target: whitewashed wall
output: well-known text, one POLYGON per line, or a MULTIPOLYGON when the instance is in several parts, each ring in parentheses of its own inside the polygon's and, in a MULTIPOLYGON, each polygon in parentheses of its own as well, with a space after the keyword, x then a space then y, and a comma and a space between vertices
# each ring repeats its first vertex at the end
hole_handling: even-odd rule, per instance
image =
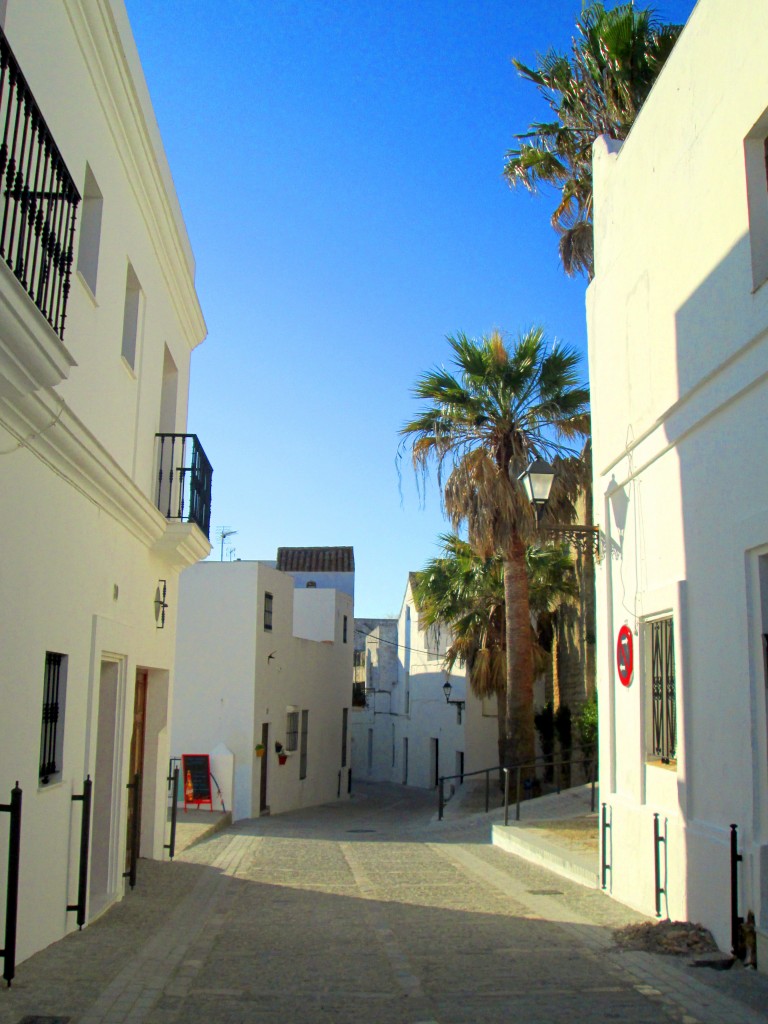
MULTIPOLYGON (((128 761, 137 669, 146 670, 149 678, 141 843, 142 856, 162 857, 165 821, 164 786, 168 754, 168 701, 172 686, 179 568, 207 554, 210 545, 197 528, 169 526, 154 505, 155 432, 159 429, 165 349, 178 369, 174 429, 185 431, 190 354, 206 333, 194 286, 194 263, 123 4, 117 0, 7 0, 3 29, 80 192, 90 166, 104 198, 95 293, 78 271, 73 272, 63 346, 6 270, 0 282, 0 451, 4 452, 0 510, 5 535, 0 590, 3 642, 0 652, 0 689, 4 710, 0 725, 0 803, 18 778, 24 794, 18 948, 21 960, 77 926, 65 907, 75 899, 81 805, 70 800, 90 773, 95 785, 89 918, 123 895, 128 761), (37 783, 46 650, 68 658, 61 769, 47 786, 37 783), (20 319, 28 323, 28 336, 18 355, 44 351, 61 370, 17 388, 9 342, 20 319), (134 369, 120 355, 128 261, 136 270, 144 294, 134 369), (164 630, 156 627, 154 599, 159 579, 167 582, 168 610, 164 630)), ((0 855, 0 892, 5 890, 6 855, 0 855)), ((79 233, 75 236, 75 262, 79 256, 79 233)))
POLYGON ((728 837, 730 822, 739 825, 741 913, 754 909, 762 930, 768 928, 768 794, 763 633, 767 632, 764 567, 768 548, 768 478, 753 466, 767 439, 768 267, 761 268, 761 247, 768 244, 763 140, 768 133, 768 73, 763 44, 768 28, 768 7, 741 0, 727 7, 715 0, 701 0, 624 146, 600 139, 594 148, 596 275, 587 295, 593 428, 595 516, 606 536, 607 555, 598 569, 599 669, 601 796, 613 821, 609 889, 617 898, 652 913, 655 906, 653 816, 666 836, 663 914, 705 923, 725 949, 730 946, 728 837), (651 757, 649 621, 665 613, 674 619, 677 720, 677 764, 665 767, 651 757), (626 624, 634 635, 635 671, 629 688, 618 682, 615 651, 619 629, 626 624))
POLYGON ((171 743, 175 755, 210 752, 221 743, 234 753, 233 819, 259 816, 261 772, 266 772, 268 808, 274 814, 335 799, 341 778, 341 794, 346 797, 350 757, 348 733, 345 759, 342 755, 342 713, 351 703, 353 605, 350 596, 331 590, 294 590, 293 577, 260 562, 204 562, 184 572, 182 579, 177 655, 177 680, 171 743), (286 725, 288 710, 309 711, 307 778, 300 779, 300 751, 291 753, 285 766, 278 763, 274 742, 286 745, 286 725), (264 629, 264 593, 273 594, 272 630, 264 629), (265 722, 269 727, 269 740, 263 760, 254 754, 265 722), (343 616, 348 619, 348 641, 343 640, 343 616), (294 601, 302 607, 298 616, 294 601))

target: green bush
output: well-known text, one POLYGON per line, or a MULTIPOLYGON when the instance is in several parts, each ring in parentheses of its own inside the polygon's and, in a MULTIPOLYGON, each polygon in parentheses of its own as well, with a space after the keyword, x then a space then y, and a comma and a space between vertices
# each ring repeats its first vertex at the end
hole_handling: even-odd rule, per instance
POLYGON ((596 694, 583 704, 576 718, 576 729, 582 754, 586 758, 591 759, 595 754, 598 736, 598 711, 597 698, 596 694))

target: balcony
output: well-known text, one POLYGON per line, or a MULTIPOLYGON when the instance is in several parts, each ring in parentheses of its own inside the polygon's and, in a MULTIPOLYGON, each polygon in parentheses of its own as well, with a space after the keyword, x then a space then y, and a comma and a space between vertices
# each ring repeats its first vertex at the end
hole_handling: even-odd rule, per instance
POLYGON ((157 475, 156 506, 169 522, 194 523, 209 539, 211 507, 212 467, 196 435, 161 433, 156 435, 157 449, 157 475))
POLYGON ((73 258, 74 235, 77 209, 81 197, 31 92, 4 34, 0 28, 0 124, 2 128, 2 142, 0 146, 0 181, 4 181, 4 189, 0 198, 0 252, 17 279, 58 336, 63 340, 73 258))
POLYGON ((0 395, 24 394, 45 386, 54 386, 66 377, 74 361, 63 345, 71 276, 77 208, 81 197, 6 38, 0 28, 0 278, 0 395))

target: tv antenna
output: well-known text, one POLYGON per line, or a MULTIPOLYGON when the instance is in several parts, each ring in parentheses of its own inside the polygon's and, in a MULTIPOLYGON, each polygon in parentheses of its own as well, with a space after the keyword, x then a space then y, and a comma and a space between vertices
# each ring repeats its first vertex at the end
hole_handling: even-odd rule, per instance
POLYGON ((221 544, 220 562, 224 560, 224 548, 225 540, 238 532, 237 530, 226 528, 228 527, 222 527, 219 532, 221 544))

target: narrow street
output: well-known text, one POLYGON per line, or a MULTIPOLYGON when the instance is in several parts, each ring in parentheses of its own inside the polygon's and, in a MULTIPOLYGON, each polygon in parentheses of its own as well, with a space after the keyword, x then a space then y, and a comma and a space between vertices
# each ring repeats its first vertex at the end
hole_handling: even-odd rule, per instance
POLYGON ((307 811, 242 823, 188 849, 173 865, 141 862, 138 888, 81 934, 73 934, 19 965, 12 989, 0 991, 0 1024, 18 1024, 23 1020, 93 1024, 236 1024, 242 1022, 322 1022, 381 1024, 481 1024, 506 1021, 552 1022, 756 1022, 766 1017, 733 998, 737 981, 757 1008, 766 992, 764 977, 741 971, 739 978, 685 967, 672 958, 617 951, 610 929, 642 918, 615 902, 489 846, 489 821, 475 815, 458 822, 434 822, 434 794, 387 785, 359 786, 354 798, 307 811))

